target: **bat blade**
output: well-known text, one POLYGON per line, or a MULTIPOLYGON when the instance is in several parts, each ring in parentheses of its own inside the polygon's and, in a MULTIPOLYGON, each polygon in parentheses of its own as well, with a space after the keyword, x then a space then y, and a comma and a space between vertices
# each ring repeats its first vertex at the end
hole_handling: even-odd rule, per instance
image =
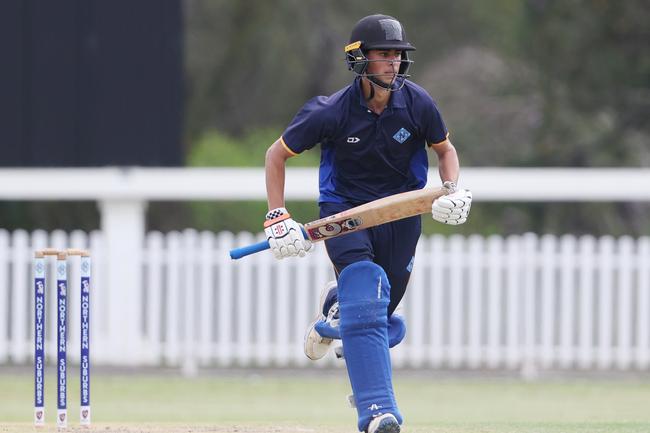
POLYGON ((419 190, 406 192, 385 197, 303 225, 311 241, 321 241, 360 230, 421 214, 430 212, 433 201, 447 192, 443 188, 427 188, 419 190))
MULTIPOLYGON (((313 242, 321 241, 405 218, 430 212, 433 201, 448 192, 443 188, 426 188, 393 195, 379 199, 315 221, 310 222, 304 225, 304 234, 313 242)), ((230 255, 232 259, 237 259, 269 248, 268 240, 255 244, 231 250, 230 255)))

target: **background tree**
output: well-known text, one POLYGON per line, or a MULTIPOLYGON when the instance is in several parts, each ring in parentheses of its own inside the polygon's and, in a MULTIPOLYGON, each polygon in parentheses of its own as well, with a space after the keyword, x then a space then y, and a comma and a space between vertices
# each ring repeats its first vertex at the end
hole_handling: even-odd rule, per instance
MULTIPOLYGON (((254 1, 243 5, 195 0, 188 2, 188 60, 189 80, 210 90, 189 93, 187 136, 196 138, 212 127, 236 137, 249 136, 251 125, 275 128, 278 135, 304 101, 314 95, 331 93, 352 79, 343 62, 342 50, 350 29, 359 17, 379 11, 399 17, 416 47, 413 78, 432 94, 441 108, 465 166, 650 166, 648 121, 650 63, 642 53, 648 37, 649 4, 642 0, 625 2, 582 0, 569 2, 550 0, 472 2, 468 0, 455 1, 359 2, 277 1, 271 8, 267 3, 254 1), (225 39, 233 31, 227 55, 212 57, 212 70, 205 62, 205 46, 215 46, 213 41, 225 39)), ((594 203, 520 204, 497 203, 476 205, 470 223, 461 229, 466 232, 507 233, 526 231, 592 233, 637 234, 650 232, 650 207, 646 204, 602 204, 594 203)), ((205 141, 202 150, 194 146, 192 164, 231 165, 227 153, 205 159, 205 141)), ((242 139, 240 146, 265 148, 271 143, 242 139)), ((244 165, 263 165, 258 149, 244 165)), ((315 206, 305 205, 305 215, 315 216, 315 206)), ((221 210, 207 206, 202 211, 217 215, 221 210)), ((446 230, 428 223, 424 231, 446 230)), ((315 165, 313 155, 297 157, 315 165)), ((234 226, 248 226, 249 222, 237 221, 234 226)))
MULTIPOLYGON (((328 95, 347 84, 353 77, 344 64, 343 50, 353 24, 364 15, 380 12, 398 17, 404 23, 409 40, 417 47, 411 72, 414 80, 430 92, 439 105, 464 166, 628 167, 650 167, 650 59, 646 43, 650 38, 650 2, 642 0, 619 2, 612 0, 492 0, 486 3, 469 0, 350 1, 288 0, 185 0, 186 148, 188 166, 263 166, 265 150, 280 134, 302 104, 315 95, 328 95)), ((456 230, 466 233, 518 233, 522 232, 650 234, 650 205, 646 203, 493 203, 476 203, 469 223, 456 230)), ((149 209, 149 227, 165 230, 193 226, 214 230, 259 230, 265 203, 152 204, 149 209)), ((0 212, 0 223, 6 227, 44 227, 36 214, 43 214, 40 205, 9 204, 8 212, 0 212)), ((61 218, 69 227, 93 227, 94 208, 76 211, 73 218, 61 218)), ((289 203, 301 220, 315 219, 318 210, 314 203, 289 203)), ((318 150, 291 159, 289 164, 318 166, 318 150)), ((425 219, 425 232, 448 230, 425 219)), ((47 211, 58 215, 54 204, 47 211)))

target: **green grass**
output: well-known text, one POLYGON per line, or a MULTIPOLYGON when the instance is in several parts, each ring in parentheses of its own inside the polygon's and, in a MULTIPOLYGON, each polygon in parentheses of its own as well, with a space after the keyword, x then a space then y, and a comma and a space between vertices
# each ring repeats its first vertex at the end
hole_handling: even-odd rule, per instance
MULTIPOLYGON (((205 432, 356 432, 356 412, 348 408, 345 397, 350 391, 343 371, 323 372, 323 376, 287 375, 279 376, 271 372, 248 376, 226 377, 215 375, 189 380, 172 376, 132 375, 125 376, 95 375, 92 379, 92 415, 97 431, 150 432, 184 431, 205 432)), ((585 381, 530 383, 507 380, 434 380, 427 375, 400 377, 395 382, 396 393, 405 421, 403 432, 408 433, 626 433, 650 431, 650 383, 626 381, 585 381)), ((32 376, 27 370, 15 374, 0 374, 0 432, 31 431, 33 396, 32 376)), ((71 426, 76 426, 78 418, 78 378, 71 376, 68 397, 71 426)), ((48 425, 54 426, 55 398, 55 379, 49 375, 46 382, 47 405, 46 410, 48 425)))

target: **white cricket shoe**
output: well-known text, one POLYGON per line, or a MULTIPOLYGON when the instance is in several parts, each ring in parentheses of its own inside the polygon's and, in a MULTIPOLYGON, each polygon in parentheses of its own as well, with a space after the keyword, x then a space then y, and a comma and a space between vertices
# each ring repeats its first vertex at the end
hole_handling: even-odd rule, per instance
POLYGON ((337 285, 337 281, 329 281, 321 291, 317 314, 313 321, 306 330, 304 340, 304 352, 307 357, 312 360, 317 360, 323 358, 327 353, 333 340, 330 338, 324 338, 316 331, 315 326, 319 321, 325 321, 333 327, 338 326, 339 319, 338 316, 338 301, 329 306, 327 317, 323 312, 326 307, 325 304, 328 300, 328 296, 332 290, 336 291, 337 285))
POLYGON ((397 420, 393 414, 388 413, 379 416, 373 419, 370 423, 366 431, 368 433, 400 433, 400 426, 397 420))

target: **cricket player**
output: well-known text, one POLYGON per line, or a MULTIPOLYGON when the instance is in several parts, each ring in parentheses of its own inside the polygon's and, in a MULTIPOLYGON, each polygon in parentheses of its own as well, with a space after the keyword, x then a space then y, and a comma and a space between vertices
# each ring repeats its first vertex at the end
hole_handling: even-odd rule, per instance
MULTIPOLYGON (((284 206, 285 161, 320 143, 321 156, 319 174, 320 188, 319 205, 321 218, 390 195, 423 188, 426 183, 428 165, 427 148, 437 156, 440 179, 449 193, 432 203, 432 217, 441 223, 457 225, 466 222, 472 202, 471 192, 458 187, 459 161, 440 113, 431 96, 422 88, 407 79, 410 64, 409 53, 416 48, 407 40, 403 26, 397 19, 384 15, 371 15, 360 20, 354 27, 345 50, 348 68, 356 74, 353 82, 330 96, 318 96, 306 102, 277 141, 271 145, 266 154, 265 169, 269 210, 264 226, 272 252, 277 259, 295 256, 304 257, 312 246, 284 206)), ((403 296, 414 265, 416 244, 421 233, 420 215, 324 241, 338 280, 328 283, 321 294, 316 320, 308 328, 305 337, 305 355, 314 361, 327 353, 333 339, 340 338, 358 415, 358 430, 368 433, 399 433, 402 420, 393 392, 389 349, 402 340, 406 331, 404 320, 393 313, 403 296)))

